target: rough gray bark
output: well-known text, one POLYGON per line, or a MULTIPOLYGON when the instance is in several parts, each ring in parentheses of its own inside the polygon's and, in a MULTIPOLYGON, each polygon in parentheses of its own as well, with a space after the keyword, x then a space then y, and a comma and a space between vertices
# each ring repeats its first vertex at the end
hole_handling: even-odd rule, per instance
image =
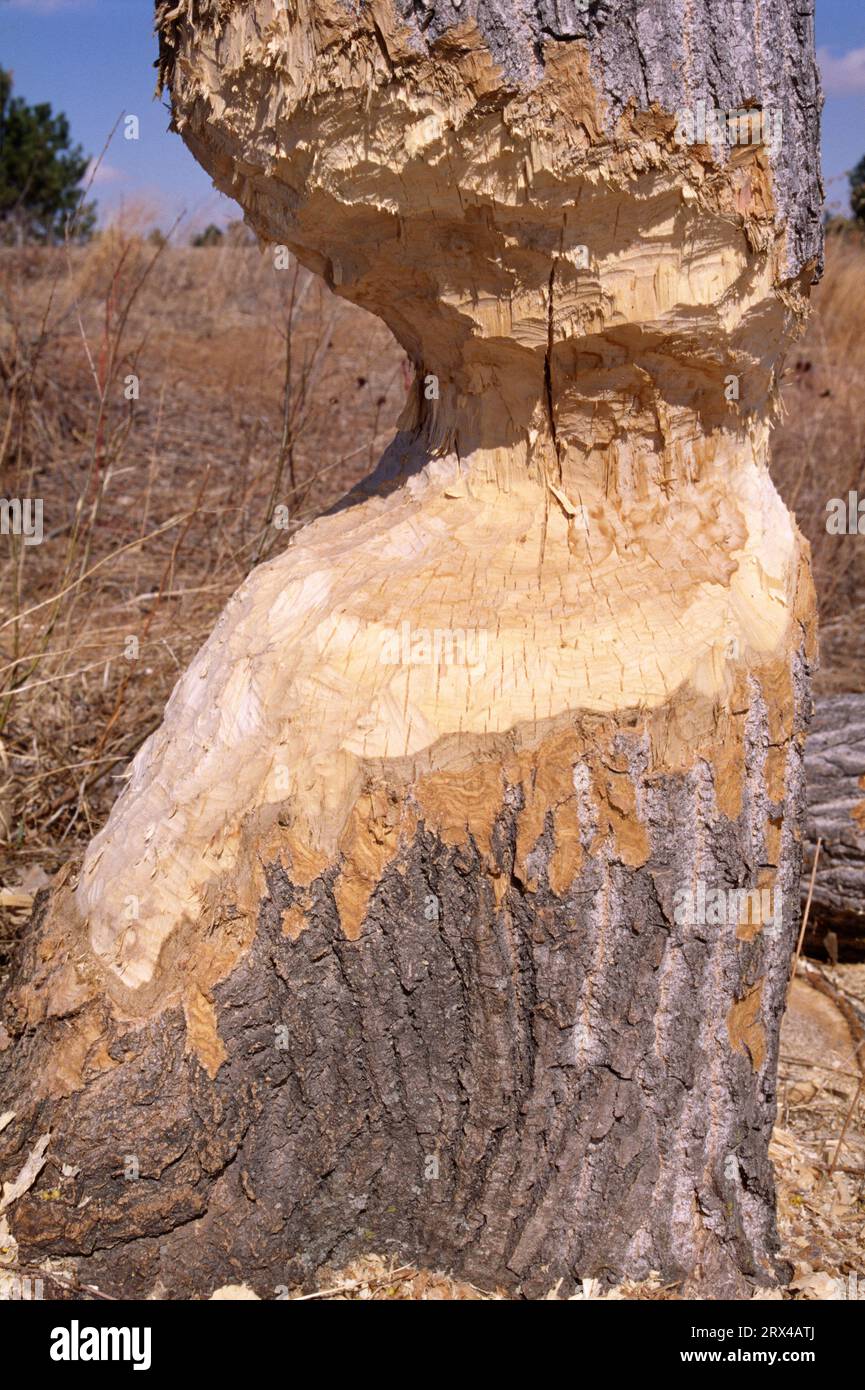
POLYGON ((825 697, 819 701, 806 748, 806 771, 808 810, 805 826, 806 846, 802 892, 806 897, 818 836, 822 841, 812 901, 811 934, 818 940, 828 931, 835 931, 847 952, 865 952, 865 696, 853 694, 825 697))
POLYGON ((814 0, 747 0, 732 7, 728 0, 462 0, 398 0, 403 14, 414 19, 426 42, 433 42, 453 25, 474 18, 495 57, 516 83, 536 79, 542 64, 542 43, 546 38, 587 43, 595 80, 608 98, 611 124, 630 103, 641 109, 656 104, 665 111, 681 112, 699 97, 726 111, 758 106, 782 111, 783 146, 772 170, 782 219, 789 224, 788 269, 792 277, 807 263, 822 264, 821 212, 823 197, 819 153, 819 115, 823 98, 814 53, 814 0))
POLYGON ((806 552, 765 470, 776 361, 802 315, 818 248, 816 90, 810 9, 790 0, 730 11, 720 4, 590 6, 584 47, 574 7, 426 6, 407 37, 388 0, 356 7, 320 0, 301 11, 257 0, 160 5, 162 70, 185 141, 266 240, 284 243, 338 291, 385 317, 417 362, 418 387, 376 476, 243 585, 183 681, 76 883, 59 884, 33 920, 4 1003, 2 1108, 17 1112, 0 1137, 2 1175, 13 1175, 49 1128, 51 1165, 12 1210, 13 1231, 28 1260, 61 1255, 113 1293, 195 1296, 243 1279, 263 1294, 370 1247, 534 1295, 591 1275, 609 1281, 657 1270, 692 1294, 740 1296, 778 1276, 770 1162, 778 1034, 796 928, 813 611, 806 552), (492 629, 489 670, 382 673, 376 634, 406 616, 433 630, 453 617, 492 629), (682 149, 671 135, 684 93, 690 102, 782 104, 786 136, 775 155, 682 149), (676 911, 679 892, 769 890, 775 910, 754 920, 676 911), (271 780, 271 762, 287 747, 288 793, 271 780), (744 379, 738 411, 723 393, 727 371, 744 379), (465 24, 475 18, 504 77, 465 24), (430 371, 442 385, 434 404, 421 388, 430 371), (125 922, 125 897, 147 910, 125 922))
MULTIPOLYGON (((16 1206, 15 1233, 27 1257, 73 1256, 79 1281, 127 1296, 201 1297, 225 1282, 248 1282, 263 1298, 369 1249, 538 1297, 579 1277, 640 1278, 657 1269, 692 1292, 737 1298, 777 1276, 773 1180, 766 1148, 774 1117, 778 1032, 797 921, 797 850, 788 824, 782 850, 783 922, 746 940, 701 923, 676 923, 674 892, 695 870, 712 885, 752 884, 766 860, 766 802, 762 771, 771 736, 759 698, 748 715, 748 774, 740 817, 731 822, 717 811, 710 769, 702 764, 688 777, 658 779, 649 773, 645 738, 621 733, 613 741, 620 768, 630 768, 647 816, 652 854, 636 871, 610 850, 590 861, 564 897, 548 887, 549 832, 536 850, 534 892, 516 877, 517 813, 530 788, 517 785, 494 825, 494 858, 509 887, 498 911, 478 848, 452 848, 424 828, 381 878, 359 942, 346 941, 334 906, 332 870, 314 882, 307 929, 294 941, 281 928, 303 893, 280 864, 271 865, 252 950, 214 996, 227 1058, 213 1081, 188 1054, 181 1009, 133 1025, 102 1017, 94 1033, 115 1064, 11 1131, 4 1160, 14 1172, 34 1134, 52 1129, 51 1169, 16 1206), (136 1181, 123 1178, 130 1155, 140 1164, 136 1181)), ((18 1042, 17 1077, 40 1074, 63 1043, 68 1019, 32 1021, 41 977, 38 913, 6 1002, 6 1023, 18 1042)), ((795 738, 789 744, 790 798, 801 794, 801 755, 795 738)), ((587 821, 582 839, 587 853, 597 833, 587 821)), ((81 958, 75 936, 65 947, 68 961, 81 958)), ((22 1105, 6 1083, 0 1104, 22 1105)))

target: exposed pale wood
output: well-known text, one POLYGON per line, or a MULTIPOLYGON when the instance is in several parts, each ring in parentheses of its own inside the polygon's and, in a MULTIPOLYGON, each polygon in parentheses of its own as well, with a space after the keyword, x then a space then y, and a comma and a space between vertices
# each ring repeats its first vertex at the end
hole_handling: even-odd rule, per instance
POLYGON ((584 24, 567 4, 344 4, 339 0, 198 0, 159 8, 162 70, 182 137, 267 243, 285 245, 341 294, 381 315, 411 355, 418 375, 397 435, 372 479, 247 579, 179 685, 79 876, 39 907, 6 1003, 17 1117, 3 1141, 13 1157, 47 1112, 55 1145, 82 1174, 60 1208, 28 1194, 13 1212, 22 1250, 73 1253, 104 1286, 200 1294, 241 1277, 258 1291, 372 1247, 537 1295, 561 1280, 661 1273, 690 1290, 737 1296, 778 1275, 768 1143, 774 1116, 778 1031, 797 926, 803 767, 814 609, 806 549, 765 467, 779 357, 802 321, 817 260, 816 86, 809 7, 790 0, 744 5, 734 39, 727 8, 711 1, 596 7, 584 24), (683 101, 778 102, 801 144, 713 149, 675 139, 683 101), (774 892, 783 910, 749 921, 680 921, 676 894, 698 885, 774 892), (117 1144, 155 1180, 116 1191, 117 1144))
POLYGON ((29 909, 33 906, 34 897, 32 893, 17 889, 0 889, 0 908, 15 910, 29 909))
POLYGON ((861 1005, 839 986, 816 961, 805 960, 798 963, 796 976, 807 982, 811 991, 815 991, 830 1000, 836 1012, 843 1017, 850 1039, 849 1049, 845 1053, 844 1061, 856 1061, 860 1074, 865 1070, 865 1022, 861 1005))

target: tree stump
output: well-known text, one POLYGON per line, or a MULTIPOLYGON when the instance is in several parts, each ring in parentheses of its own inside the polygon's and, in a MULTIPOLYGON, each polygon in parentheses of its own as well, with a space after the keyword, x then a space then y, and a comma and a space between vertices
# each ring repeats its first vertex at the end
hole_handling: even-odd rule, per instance
POLYGON ((67 872, 34 916, 5 1004, 7 1070, 0 1104, 17 1112, 0 1139, 4 1177, 50 1132, 45 1170, 8 1213, 26 1258, 76 1257, 79 1276, 117 1294, 193 1297, 242 1279, 263 1295, 370 1248, 534 1296, 589 1275, 612 1281, 658 1271, 697 1296, 739 1296, 778 1277, 771 1163, 778 1033, 798 915, 803 770, 815 614, 806 546, 772 484, 766 464, 780 356, 800 326, 819 257, 818 92, 808 3, 634 0, 586 5, 559 0, 194 1, 158 6, 162 75, 182 138, 267 244, 287 249, 340 294, 382 316, 416 364, 416 385, 374 477, 247 578, 178 687, 79 873, 67 872))

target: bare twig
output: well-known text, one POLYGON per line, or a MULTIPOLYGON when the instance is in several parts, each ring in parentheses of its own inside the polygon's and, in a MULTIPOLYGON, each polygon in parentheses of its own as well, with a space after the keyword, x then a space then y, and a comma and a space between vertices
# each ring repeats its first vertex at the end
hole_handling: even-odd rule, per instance
POLYGON ((808 921, 815 883, 817 869, 822 843, 822 838, 818 838, 813 861, 808 893, 799 936, 790 974, 787 992, 787 1004, 789 1004, 790 995, 796 974, 808 921))

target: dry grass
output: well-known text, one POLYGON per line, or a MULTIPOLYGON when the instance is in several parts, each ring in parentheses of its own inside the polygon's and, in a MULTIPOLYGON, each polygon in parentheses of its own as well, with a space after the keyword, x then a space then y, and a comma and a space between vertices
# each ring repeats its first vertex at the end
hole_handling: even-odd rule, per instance
POLYGON ((44 539, 40 546, 4 536, 0 565, 0 825, 4 833, 0 879, 26 894, 81 846, 104 821, 130 757, 159 720, 167 696, 226 600, 254 564, 278 552, 296 528, 330 504, 370 468, 390 434, 405 391, 404 357, 380 323, 330 295, 318 279, 294 265, 280 271, 254 247, 158 248, 117 227, 84 250, 0 251, 0 453, 4 496, 43 499, 44 539))
MULTIPOLYGON (((329 505, 371 467, 392 430, 408 381, 404 356, 378 322, 332 297, 315 278, 295 267, 280 271, 253 247, 158 248, 118 226, 85 250, 0 250, 0 457, 4 496, 44 500, 44 543, 27 547, 20 537, 2 538, 0 571, 0 973, 33 892, 103 824, 128 761, 160 718, 167 696, 229 595, 257 561, 280 550, 297 527, 329 505), (131 374, 140 381, 140 399, 126 400, 123 387, 131 374), (288 508, 288 529, 273 526, 279 507, 288 508)), ((790 355, 784 378, 785 417, 775 436, 773 472, 812 546, 823 624, 823 688, 865 689, 859 628, 865 613, 865 540, 826 534, 826 501, 865 487, 865 339, 860 326, 865 253, 861 235, 831 237, 825 276, 806 335, 790 355)), ((774 1149, 786 1255, 796 1262, 800 1284, 786 1296, 819 1297, 819 1273, 845 1274, 862 1257, 863 1179, 826 1169, 851 1079, 825 1084, 792 1061, 783 1073, 784 1107, 774 1149)), ((319 1296, 341 1299, 456 1299, 502 1297, 372 1257, 324 1278, 319 1296)), ((676 1292, 653 1281, 614 1292, 613 1297, 675 1298, 676 1292)), ((856 1120, 844 1148, 848 1168, 865 1161, 865 1143, 856 1120)), ((600 1296, 590 1281, 582 1297, 600 1296)))
POLYGON ((843 225, 827 239, 826 275, 814 292, 814 310, 803 338, 790 353, 782 381, 784 416, 773 440, 773 477, 811 545, 820 612, 822 666, 817 691, 865 691, 865 664, 862 659, 865 621, 865 539, 857 535, 831 535, 826 530, 827 504, 831 498, 846 498, 852 490, 865 500, 865 335, 861 318, 865 285, 865 234, 843 225))

